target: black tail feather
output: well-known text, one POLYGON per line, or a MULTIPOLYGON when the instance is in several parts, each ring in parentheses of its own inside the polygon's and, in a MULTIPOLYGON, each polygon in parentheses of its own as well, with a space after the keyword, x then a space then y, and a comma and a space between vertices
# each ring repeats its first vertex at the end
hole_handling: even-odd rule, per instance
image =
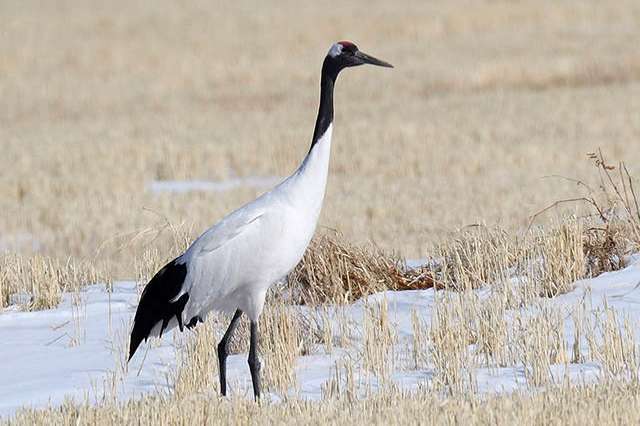
POLYGON ((180 263, 175 259, 162 268, 150 281, 145 288, 142 294, 136 313, 130 341, 129 360, 130 360, 143 340, 146 341, 154 327, 162 321, 160 336, 168 325, 171 319, 176 316, 181 332, 183 328, 182 313, 189 298, 188 294, 183 295, 175 301, 171 302, 180 292, 187 274, 186 264, 180 263))
POLYGON ((176 308, 175 313, 176 318, 178 323, 179 329, 182 333, 184 331, 184 327, 183 323, 182 312, 189 298, 189 294, 185 294, 179 298, 175 303, 176 308))
POLYGON ((195 316, 190 319, 190 321, 184 326, 188 329, 191 329, 195 327, 198 324, 196 323, 200 323, 204 322, 202 318, 199 316, 195 316))

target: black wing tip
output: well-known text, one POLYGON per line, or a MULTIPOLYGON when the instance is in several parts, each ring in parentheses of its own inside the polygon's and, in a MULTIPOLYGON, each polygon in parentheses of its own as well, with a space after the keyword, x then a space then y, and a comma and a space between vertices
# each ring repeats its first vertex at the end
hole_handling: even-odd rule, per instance
POLYGON ((175 259, 157 272, 144 289, 136 311, 131 337, 128 361, 130 361, 143 340, 147 340, 153 329, 158 323, 162 322, 160 338, 172 317, 176 316, 180 326, 182 322, 181 314, 190 296, 186 292, 177 301, 171 302, 181 291, 187 272, 186 264, 180 263, 175 259))
POLYGON ((139 328, 136 322, 134 325, 131 335, 129 350, 129 354, 127 362, 128 363, 136 352, 143 340, 146 340, 146 338, 139 328))

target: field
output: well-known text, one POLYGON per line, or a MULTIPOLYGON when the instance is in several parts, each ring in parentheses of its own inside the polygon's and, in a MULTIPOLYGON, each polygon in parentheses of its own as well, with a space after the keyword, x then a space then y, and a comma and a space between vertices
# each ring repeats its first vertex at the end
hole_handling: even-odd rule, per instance
MULTIPOLYGON (((624 160, 630 176, 640 177, 640 54, 640 5, 637 1, 487 2, 280 2, 277 6, 256 2, 40 2, 0 1, 0 252, 0 336, 9 337, 27 310, 70 320, 62 345, 80 359, 102 339, 111 339, 114 349, 107 371, 113 392, 88 405, 77 399, 56 410, 19 412, 17 423, 61 423, 143 419, 151 425, 159 414, 168 423, 187 422, 184 412, 197 411, 196 423, 230 420, 251 424, 256 416, 295 424, 296 420, 345 422, 344 409, 366 422, 415 421, 427 410, 433 423, 544 421, 635 422, 640 392, 637 371, 636 319, 632 298, 619 306, 578 298, 586 286, 611 283, 611 275, 585 282, 578 280, 627 266, 615 276, 633 293, 637 278, 638 226, 632 216, 605 227, 611 240, 601 241, 590 232, 594 219, 575 219, 593 211, 584 202, 566 203, 537 217, 529 231, 532 215, 554 202, 584 196, 586 184, 594 188, 605 207, 630 198, 597 190, 604 172, 587 155, 600 149, 610 165, 624 160), (313 292, 313 306, 293 307, 272 298, 264 323, 273 336, 265 348, 272 399, 257 407, 240 390, 230 402, 218 399, 210 349, 222 330, 221 317, 212 318, 198 333, 154 343, 148 353, 171 379, 167 388, 141 387, 122 364, 123 330, 127 330, 141 283, 204 229, 293 171, 308 149, 317 108, 320 63, 330 45, 341 38, 355 41, 365 51, 394 64, 394 70, 361 67, 342 74, 336 87, 336 120, 329 182, 318 234, 331 236, 315 245, 297 274, 326 293, 313 292), (404 294, 391 292, 358 298, 413 282, 410 276, 394 282, 384 270, 406 273, 402 259, 438 259, 438 265, 422 269, 448 290, 419 289, 434 298, 427 306, 396 311, 382 299, 404 294), (113 333, 109 298, 109 334, 87 335, 102 308, 92 311, 86 286, 97 282, 120 298, 118 331, 113 333), (296 355, 323 355, 322 387, 294 390, 296 355), (504 393, 483 388, 482 373, 513 367, 524 376, 504 393), (350 268, 364 272, 361 291, 343 293, 342 283, 350 268), (373 325, 352 340, 345 331, 367 317, 373 325), (335 265, 349 255, 356 260, 318 275, 319 265, 335 265), (422 372, 401 375, 416 379, 406 386, 397 383, 396 371, 422 372), (325 324, 330 309, 344 310, 330 327, 325 324), (518 338, 536 332, 539 346, 518 338), (311 331, 315 339, 300 342, 300 335, 311 331), (368 342, 386 342, 381 353, 368 342), (563 301, 572 306, 570 314, 558 308, 563 301), (338 257, 334 239, 347 255, 338 257), (535 269, 536 259, 551 259, 535 269), (195 184, 206 190, 184 191, 195 184), (564 324, 565 335, 552 334, 564 324)), ((245 380, 243 345, 237 344, 238 381, 245 380)), ((2 362, 0 377, 19 365, 2 362)))

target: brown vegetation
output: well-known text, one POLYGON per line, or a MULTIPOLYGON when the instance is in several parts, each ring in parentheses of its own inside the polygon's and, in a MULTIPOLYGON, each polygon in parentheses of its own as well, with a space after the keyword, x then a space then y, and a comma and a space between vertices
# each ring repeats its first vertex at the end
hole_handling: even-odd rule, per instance
MULTIPOLYGON (((256 404, 239 397, 218 399, 214 345, 228 319, 214 314, 191 335, 179 352, 172 393, 118 403, 113 394, 97 407, 72 402, 44 411, 25 409, 11 422, 18 424, 316 423, 415 423, 568 424, 639 423, 638 355, 634 324, 610 307, 594 318, 583 303, 570 308, 576 331, 573 342, 566 341, 559 323, 567 312, 553 305, 553 297, 571 290, 575 280, 624 267, 625 256, 639 249, 638 164, 640 61, 637 53, 639 2, 630 0, 604 4, 595 0, 559 2, 390 2, 282 3, 278 8, 252 1, 229 4, 190 3, 73 2, 39 3, 11 0, 0 3, 3 35, 0 39, 0 171, 0 309, 10 304, 33 310, 54 307, 64 291, 78 292, 84 284, 133 277, 141 284, 209 225, 263 190, 247 186, 226 192, 153 193, 148 186, 155 180, 222 180, 240 176, 285 176, 305 154, 316 109, 319 62, 332 41, 346 37, 397 66, 392 73, 355 72, 339 82, 330 180, 320 224, 345 234, 321 233, 287 282, 287 300, 270 295, 262 321, 265 386, 285 402, 256 404), (339 306, 383 290, 425 289, 439 287, 432 322, 416 310, 412 317, 413 335, 405 342, 395 332, 386 304, 365 301, 363 323, 355 325, 339 306), (324 400, 311 403, 296 398, 295 358, 316 351, 336 355, 335 376, 324 385, 324 400), (521 364, 529 392, 477 399, 474 370, 521 364), (579 387, 559 382, 550 369, 575 361, 602 364, 600 383, 579 387), (390 377, 394 370, 430 368, 434 374, 417 393, 399 392, 390 377), (427 267, 409 270, 402 259, 430 257, 427 267), (582 157, 600 146, 592 158, 598 173, 582 157), (472 289, 487 288, 490 296, 480 299, 472 289), (627 161, 612 166, 603 156, 627 161), (541 215, 530 215, 541 207, 554 204, 541 215), (540 179, 554 174, 572 178, 540 179)), ((82 344, 82 297, 74 302, 75 344, 82 344)), ((125 374, 125 334, 111 386, 125 374)), ((246 351, 246 324, 240 325, 232 351, 246 351)))

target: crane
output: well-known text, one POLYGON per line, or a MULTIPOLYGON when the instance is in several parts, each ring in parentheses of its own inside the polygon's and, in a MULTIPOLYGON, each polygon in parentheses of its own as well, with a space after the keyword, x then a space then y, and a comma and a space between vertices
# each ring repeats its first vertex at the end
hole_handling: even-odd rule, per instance
POLYGON ((258 321, 263 309, 267 289, 288 274, 300 261, 314 233, 323 202, 328 175, 334 113, 333 100, 334 86, 339 73, 346 68, 366 64, 388 67, 393 65, 361 52, 353 42, 340 41, 332 45, 323 62, 321 76, 320 102, 310 149, 298 168, 273 189, 227 215, 197 238, 184 253, 171 261, 157 272, 144 288, 136 312, 130 340, 129 361, 133 356, 141 342, 151 336, 162 336, 164 332, 177 326, 181 330, 193 327, 204 320, 209 312, 216 311, 234 315, 217 348, 219 364, 220 392, 226 396, 226 364, 229 342, 243 313, 250 319, 250 345, 248 360, 255 400, 260 399, 260 361, 258 357, 258 321))

